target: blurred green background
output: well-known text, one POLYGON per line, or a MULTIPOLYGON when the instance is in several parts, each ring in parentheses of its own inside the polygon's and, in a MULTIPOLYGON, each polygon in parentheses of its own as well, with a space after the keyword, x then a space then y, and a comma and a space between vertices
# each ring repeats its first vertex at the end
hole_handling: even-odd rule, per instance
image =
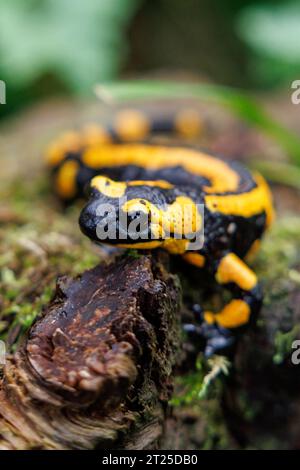
POLYGON ((7 105, 0 107, 1 117, 20 109, 39 99, 52 95, 92 96, 92 87, 96 82, 124 77, 144 76, 156 70, 169 76, 184 71, 208 81, 250 89, 263 90, 290 86, 290 82, 300 76, 300 2, 272 0, 72 0, 0 0, 0 78, 7 83, 7 105))

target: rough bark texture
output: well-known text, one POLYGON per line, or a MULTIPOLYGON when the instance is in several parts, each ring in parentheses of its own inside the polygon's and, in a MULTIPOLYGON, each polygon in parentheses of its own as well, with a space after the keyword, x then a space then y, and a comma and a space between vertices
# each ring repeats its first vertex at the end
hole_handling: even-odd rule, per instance
POLYGON ((85 273, 78 279, 59 279, 55 297, 47 309, 31 328, 27 337, 17 352, 7 360, 0 386, 0 449, 30 449, 34 448, 67 449, 87 449, 97 447, 148 448, 155 447, 162 433, 166 401, 169 397, 172 386, 171 374, 179 344, 178 314, 180 307, 180 290, 178 280, 168 273, 161 263, 146 255, 135 258, 129 256, 119 259, 107 266, 101 265, 85 273))

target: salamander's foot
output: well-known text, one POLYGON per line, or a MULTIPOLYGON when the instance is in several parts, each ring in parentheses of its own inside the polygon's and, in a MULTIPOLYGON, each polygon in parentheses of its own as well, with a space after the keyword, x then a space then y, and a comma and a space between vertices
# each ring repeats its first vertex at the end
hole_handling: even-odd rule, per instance
POLYGON ((204 353, 207 358, 215 354, 224 355, 229 355, 232 353, 234 346, 236 342, 236 338, 230 330, 220 327, 216 325, 210 325, 203 322, 201 334, 202 334, 206 340, 206 343, 204 353))
POLYGON ((205 346, 204 347, 204 353, 207 358, 215 354, 224 355, 228 356, 232 353, 236 340, 236 338, 230 330, 221 327, 216 325, 211 325, 204 322, 198 325, 190 324, 184 324, 183 327, 184 331, 191 334, 195 334, 203 338, 205 346))

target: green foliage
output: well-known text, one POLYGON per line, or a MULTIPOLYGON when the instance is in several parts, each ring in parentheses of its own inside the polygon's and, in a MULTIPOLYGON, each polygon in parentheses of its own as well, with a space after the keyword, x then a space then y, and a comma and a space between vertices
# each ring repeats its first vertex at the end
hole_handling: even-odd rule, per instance
POLYGON ((22 89, 30 86, 47 74, 53 75, 64 84, 66 88, 77 93, 85 94, 90 93, 92 85, 98 80, 109 79, 115 77, 119 71, 127 51, 125 32, 127 25, 139 4, 138 0, 15 0, 0 0, 0 68, 1 76, 7 80, 11 87, 22 89))
POLYGON ((44 190, 45 186, 44 175, 41 181, 37 178, 33 185, 31 178, 25 181, 17 180, 6 186, 2 185, 0 189, 0 198, 4 201, 9 201, 5 212, 9 215, 9 220, 0 220, 0 338, 7 342, 8 350, 14 349, 24 333, 48 303, 55 290, 56 280, 59 275, 75 276, 92 267, 101 259, 101 251, 92 246, 86 238, 82 237, 78 225, 78 216, 79 208, 75 206, 63 211, 56 206, 53 200, 48 199, 49 195, 44 190))
POLYGON ((300 72, 300 51, 299 47, 300 39, 300 6, 299 2, 294 1, 290 2, 282 2, 281 5, 267 4, 259 5, 255 4, 242 10, 238 17, 237 26, 237 30, 241 38, 250 46, 254 53, 252 64, 253 76, 255 75, 256 83, 261 81, 270 84, 274 84, 291 79, 295 79, 300 72))
MULTIPOLYGON (((256 263, 256 267, 260 277, 265 278, 273 287, 269 291, 269 295, 273 296, 275 292, 274 283, 277 280, 279 284, 294 280, 294 271, 298 266, 300 262, 300 253, 298 248, 300 244, 300 218, 296 216, 287 216, 279 218, 267 234, 262 244, 262 248, 259 253, 256 263), (270 269, 270 259, 272 264, 272 269, 270 269)), ((268 299, 268 289, 266 288, 266 300, 268 299)))
POLYGON ((294 188, 300 190, 300 170, 299 166, 297 166, 285 163, 273 161, 269 161, 262 159, 251 160, 249 166, 258 171, 266 177, 273 182, 286 185, 294 188))

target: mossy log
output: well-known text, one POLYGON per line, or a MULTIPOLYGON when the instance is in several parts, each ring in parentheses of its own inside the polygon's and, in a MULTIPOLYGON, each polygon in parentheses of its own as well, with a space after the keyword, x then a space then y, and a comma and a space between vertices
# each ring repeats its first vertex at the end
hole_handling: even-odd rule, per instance
POLYGON ((108 265, 102 264, 86 272, 77 279, 60 278, 54 299, 30 329, 26 338, 15 354, 7 358, 0 386, 0 449, 89 449, 97 447, 147 449, 155 447, 162 433, 166 406, 172 387, 172 371, 178 349, 180 335, 178 316, 180 308, 181 294, 177 278, 168 273, 161 263, 150 256, 144 255, 137 257, 125 256, 108 265))

